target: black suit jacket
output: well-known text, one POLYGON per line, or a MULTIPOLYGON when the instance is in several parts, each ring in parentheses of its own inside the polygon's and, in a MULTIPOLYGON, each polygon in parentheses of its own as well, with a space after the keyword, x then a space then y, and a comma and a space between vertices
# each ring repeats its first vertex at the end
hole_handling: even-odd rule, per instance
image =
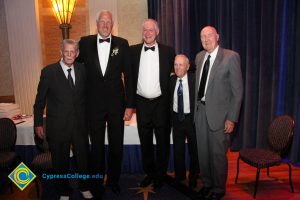
POLYGON ((34 107, 34 126, 43 126, 43 112, 46 105, 46 134, 49 141, 62 141, 71 139, 72 133, 73 133, 72 129, 75 125, 78 134, 86 134, 85 107, 85 87, 86 75, 84 66, 80 63, 74 62, 75 78, 75 87, 73 91, 58 61, 57 63, 49 65, 42 69, 35 102, 34 107))
MULTIPOLYGON (((195 74, 193 73, 187 73, 188 84, 189 90, 189 97, 190 109, 190 113, 192 116, 192 120, 194 115, 195 93, 195 74)), ((173 105, 174 95, 177 78, 176 74, 170 77, 170 83, 171 101, 171 112, 173 112, 173 105)))
MULTIPOLYGON (((159 65, 160 81, 160 85, 162 94, 162 98, 166 100, 169 100, 170 95, 169 86, 170 75, 173 70, 173 65, 175 56, 175 52, 173 48, 158 43, 159 53, 159 65)), ((130 47, 131 53, 133 74, 134 84, 133 90, 136 95, 138 77, 139 71, 140 58, 143 45, 143 43, 135 45, 134 45, 130 47)))
POLYGON ((102 73, 98 56, 97 45, 97 35, 89 35, 81 38, 79 45, 80 53, 77 59, 77 61, 84 63, 86 68, 87 76, 87 102, 89 113, 94 114, 108 110, 112 111, 123 112, 125 107, 132 108, 133 106, 132 74, 130 66, 129 47, 127 40, 112 35, 111 46, 107 67, 105 75, 102 73), (124 81, 125 85, 125 89, 122 79, 124 74, 125 79, 124 81))

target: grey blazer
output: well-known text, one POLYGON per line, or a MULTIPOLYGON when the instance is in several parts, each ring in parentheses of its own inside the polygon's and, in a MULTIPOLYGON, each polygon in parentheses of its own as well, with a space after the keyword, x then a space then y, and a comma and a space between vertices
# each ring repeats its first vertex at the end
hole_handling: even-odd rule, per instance
MULTIPOLYGON (((205 97, 206 104, 205 105, 206 114, 208 122, 210 129, 214 130, 218 130, 224 128, 224 124, 226 120, 237 122, 238 120, 241 105, 243 96, 243 83, 241 70, 240 65, 240 59, 239 54, 231 50, 225 49, 219 47, 216 58, 212 66, 209 78, 206 92, 205 97)), ((196 73, 195 102, 197 102, 197 97, 199 86, 200 73, 202 68, 206 51, 202 51, 197 54, 195 61, 197 68, 196 73)))

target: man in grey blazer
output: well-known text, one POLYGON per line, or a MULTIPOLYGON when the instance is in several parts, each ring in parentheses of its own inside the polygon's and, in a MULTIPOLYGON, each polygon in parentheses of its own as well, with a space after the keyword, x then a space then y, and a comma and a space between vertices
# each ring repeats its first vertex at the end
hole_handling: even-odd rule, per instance
POLYGON ((203 187, 198 193, 201 198, 212 199, 220 199, 225 195, 226 189, 226 182, 228 171, 228 161, 226 155, 227 150, 229 146, 230 136, 234 129, 235 124, 238 120, 243 94, 243 83, 240 65, 240 58, 238 53, 230 50, 221 48, 218 44, 219 36, 215 28, 210 26, 202 28, 200 35, 202 45, 204 50, 197 54, 195 61, 197 66, 196 77, 195 113, 194 117, 196 130, 198 153, 200 170, 203 180, 203 187))

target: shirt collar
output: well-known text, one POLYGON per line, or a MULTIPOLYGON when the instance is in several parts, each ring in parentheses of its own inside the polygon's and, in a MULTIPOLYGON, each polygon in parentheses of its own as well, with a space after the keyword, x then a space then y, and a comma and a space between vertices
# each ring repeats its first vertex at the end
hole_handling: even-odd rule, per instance
POLYGON ((181 78, 182 81, 183 82, 187 82, 187 72, 182 78, 177 77, 177 79, 178 83, 181 78))
POLYGON ((73 63, 71 67, 70 67, 65 64, 61 58, 60 63, 60 64, 63 70, 66 71, 69 69, 75 70, 74 69, 74 65, 73 63))
POLYGON ((111 41, 112 35, 110 34, 107 38, 103 38, 98 32, 97 37, 97 41, 99 41, 99 39, 105 39, 110 38, 110 42, 111 41))
POLYGON ((143 49, 145 47, 151 47, 155 46, 155 49, 159 48, 158 47, 158 45, 156 41, 155 41, 154 45, 148 46, 148 45, 144 43, 143 45, 143 49))
POLYGON ((211 56, 211 60, 214 60, 216 58, 219 47, 219 45, 212 51, 214 52, 209 53, 207 52, 205 56, 205 61, 207 57, 209 54, 211 56))

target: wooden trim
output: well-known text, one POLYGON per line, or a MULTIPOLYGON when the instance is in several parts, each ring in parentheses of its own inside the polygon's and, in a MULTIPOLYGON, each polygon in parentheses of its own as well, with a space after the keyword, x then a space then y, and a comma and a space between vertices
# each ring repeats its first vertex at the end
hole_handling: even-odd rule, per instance
POLYGON ((0 103, 15 103, 15 97, 13 96, 0 96, 0 103))

